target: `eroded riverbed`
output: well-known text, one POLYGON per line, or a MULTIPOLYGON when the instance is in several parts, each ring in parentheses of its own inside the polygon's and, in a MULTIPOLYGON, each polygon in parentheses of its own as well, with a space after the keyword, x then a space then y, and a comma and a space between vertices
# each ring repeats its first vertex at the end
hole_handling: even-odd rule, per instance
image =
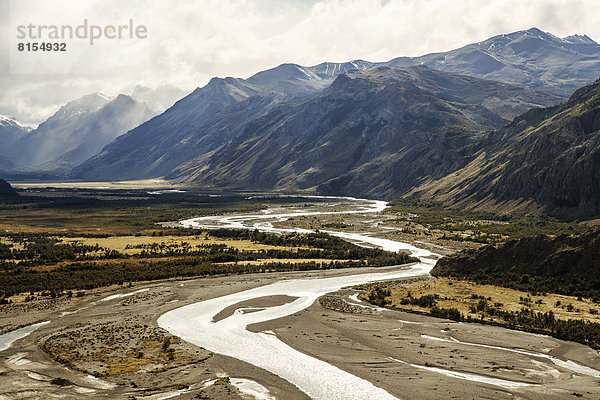
MULTIPOLYGON (((394 399, 399 398, 369 380, 363 379, 286 344, 271 331, 256 332, 246 329, 251 325, 262 324, 292 315, 307 309, 321 296, 348 286, 383 280, 395 279, 428 274, 439 255, 407 243, 376 237, 368 233, 342 232, 326 230, 326 233, 366 246, 377 246, 390 251, 407 251, 421 259, 420 263, 380 273, 360 274, 333 278, 284 281, 223 297, 194 304, 174 310, 160 317, 158 324, 173 334, 199 346, 255 365, 289 381, 313 399, 394 399), (241 308, 230 317, 215 322, 214 317, 225 308, 233 308, 237 304, 271 296, 294 296, 295 300, 278 306, 261 308, 248 313, 241 308)), ((180 222, 182 226, 207 229, 220 228, 254 229, 275 233, 309 233, 314 231, 303 228, 280 228, 277 224, 299 216, 311 216, 337 214, 379 213, 386 207, 384 202, 345 198, 340 200, 356 202, 356 208, 342 211, 266 210, 259 214, 205 217, 191 219, 180 222)), ((427 365, 409 363, 390 357, 393 362, 399 362, 416 369, 424 370, 460 380, 466 380, 505 389, 521 390, 539 386, 536 381, 502 379, 427 365)), ((568 368, 573 362, 552 357, 524 351, 513 351, 520 355, 546 359, 564 368, 586 375, 596 377, 593 369, 588 367, 568 368)), ((451 340, 443 340, 449 343, 458 343, 451 340)), ((495 350, 507 350, 497 346, 495 350)), ((422 335, 426 339, 431 337, 422 335)))

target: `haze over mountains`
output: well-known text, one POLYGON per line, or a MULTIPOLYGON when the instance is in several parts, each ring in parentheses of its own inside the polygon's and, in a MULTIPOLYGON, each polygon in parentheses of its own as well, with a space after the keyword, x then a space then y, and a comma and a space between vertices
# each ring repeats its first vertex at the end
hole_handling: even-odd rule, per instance
POLYGON ((117 137, 162 112, 187 93, 175 86, 163 84, 154 89, 137 85, 131 96, 123 94, 110 98, 100 93, 93 93, 76 100, 69 102, 34 130, 6 117, 0 121, 0 139, 4 145, 0 149, 0 171, 16 171, 22 173, 41 171, 51 174, 63 174, 70 171, 75 166, 96 154, 117 137))
MULTIPOLYGON (((276 69, 290 71, 306 81, 304 74, 310 77, 314 87, 325 87, 336 76, 354 69, 360 70, 369 69, 379 66, 402 67, 425 65, 433 69, 510 83, 567 97, 575 90, 595 80, 600 69, 600 45, 585 35, 576 35, 560 38, 536 28, 500 35, 450 51, 430 54, 418 57, 398 57, 386 62, 377 63, 361 60, 356 60, 344 63, 324 63, 311 67, 303 67, 292 64, 284 64, 276 69)), ((259 77, 263 74, 269 74, 272 80, 274 75, 268 70, 252 78, 259 77)), ((279 74, 279 80, 290 80, 289 76, 279 74)))
POLYGON ((219 79, 215 78, 204 87, 197 89, 162 114, 143 124, 104 148, 101 153, 74 169, 75 175, 87 179, 106 179, 112 176, 118 176, 122 179, 136 179, 141 176, 153 177, 167 175, 182 162, 221 145, 231 138, 233 130, 247 122, 244 118, 257 118, 273 100, 269 97, 264 99, 259 95, 260 89, 240 79, 232 78, 219 79), (221 125, 211 124, 221 111, 228 107, 234 107, 231 114, 227 114, 221 125), (240 102, 253 98, 253 105, 239 106, 240 102), (240 121, 235 117, 241 114, 240 121))
POLYGON ((9 146, 5 157, 9 158, 14 165, 21 168, 55 170, 68 170, 100 151, 102 147, 130 129, 151 117, 151 111, 143 104, 126 95, 120 95, 113 99, 108 98, 100 94, 95 93, 69 103, 61 108, 52 116, 37 128, 9 146))
MULTIPOLYGON (((71 177, 88 180, 111 180, 161 177, 216 188, 308 190, 329 194, 345 194, 391 198, 409 193, 455 204, 475 206, 485 199, 495 199, 485 205, 511 202, 509 207, 540 208, 574 217, 600 212, 591 202, 596 189, 590 180, 598 177, 593 154, 597 144, 587 136, 598 130, 581 109, 594 107, 591 101, 580 99, 581 91, 564 105, 528 112, 531 108, 548 107, 566 100, 574 90, 600 77, 600 45, 584 35, 561 38, 534 28, 487 39, 452 51, 411 58, 403 56, 380 64, 357 60, 345 63, 323 63, 309 68, 287 63, 247 78, 213 78, 206 86, 197 89, 151 120, 148 115, 169 103, 168 96, 150 96, 148 90, 136 87, 134 95, 145 100, 144 106, 121 98, 123 105, 104 115, 99 114, 75 127, 64 122, 66 128, 48 129, 48 121, 37 128, 49 138, 65 137, 75 145, 60 154, 42 141, 25 149, 13 163, 41 168, 61 168, 65 171, 74 166, 71 177), (561 173, 545 171, 543 167, 559 156, 561 173), (574 143, 587 154, 585 163, 569 144, 574 143), (577 186, 592 188, 578 194, 565 188, 577 186), (92 147, 89 139, 77 141, 82 138, 101 137, 92 147)), ((166 89, 162 92, 176 96, 178 91, 166 89)), ((45 136, 33 131, 29 137, 45 136)))
POLYGON ((138 85, 136 86, 131 94, 131 97, 140 102, 145 103, 148 108, 155 114, 160 114, 170 107, 177 101, 189 93, 173 85, 166 84, 162 84, 153 89, 146 86, 138 85))

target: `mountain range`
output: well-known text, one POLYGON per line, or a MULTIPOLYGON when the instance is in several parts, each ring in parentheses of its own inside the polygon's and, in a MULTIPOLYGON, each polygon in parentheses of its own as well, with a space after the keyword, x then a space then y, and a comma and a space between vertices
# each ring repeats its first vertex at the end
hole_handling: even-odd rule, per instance
MULTIPOLYGON (((138 127, 109 145, 103 151, 74 170, 75 175, 84 179, 108 179, 118 174, 122 180, 162 176, 187 182, 222 187, 268 189, 306 189, 322 184, 361 166, 380 169, 393 154, 386 145, 391 141, 421 148, 437 134, 452 126, 451 131, 456 131, 451 150, 464 147, 485 131, 505 124, 513 117, 533 107, 553 104, 561 99, 556 96, 506 84, 431 70, 424 66, 405 68, 380 67, 360 71, 352 70, 339 76, 325 90, 315 90, 308 95, 306 82, 302 79, 297 96, 286 96, 296 78, 281 80, 282 72, 291 72, 287 65, 262 73, 261 80, 228 78, 216 79, 177 103, 163 114, 138 127), (351 156, 346 153, 356 145, 369 151, 351 156), (267 72, 280 79, 267 79, 267 72), (266 88, 257 83, 269 82, 266 88)), ((416 154, 406 156, 406 162, 415 158, 416 154)), ((363 186, 352 191, 365 193, 363 186)), ((460 161, 452 160, 454 167, 460 166, 460 161)), ((403 186, 414 184, 412 177, 403 186)), ((438 173, 452 171, 449 166, 438 173)))
MULTIPOLYGON (((449 52, 414 58, 397 58, 386 63, 372 63, 365 61, 355 61, 344 63, 323 63, 309 68, 293 64, 284 64, 272 69, 260 72, 245 80, 236 78, 215 78, 204 87, 199 88, 158 117, 138 127, 74 170, 74 177, 85 179, 132 179, 165 176, 185 181, 219 185, 219 178, 204 179, 199 172, 207 165, 210 153, 229 142, 247 127, 251 129, 253 119, 264 118, 277 104, 284 108, 301 98, 316 96, 327 89, 338 76, 353 71, 364 71, 384 66, 413 65, 431 65, 436 68, 473 76, 493 77, 500 81, 516 82, 525 86, 550 88, 558 94, 533 101, 505 97, 499 100, 482 91, 480 99, 470 98, 470 104, 487 107, 487 102, 499 102, 503 104, 500 110, 497 105, 494 112, 507 122, 515 116, 532 107, 559 103, 571 86, 588 83, 596 78, 588 65, 599 65, 600 46, 586 37, 570 37, 562 39, 534 28, 529 30, 499 36, 449 52), (503 60, 503 67, 485 71, 479 62, 473 61, 473 54, 486 54, 503 60), (552 64, 554 69, 571 67, 578 72, 571 74, 568 81, 551 74, 542 74, 548 64, 552 64), (538 43, 537 47, 532 45, 517 57, 515 51, 531 41, 538 43)), ((259 178, 254 177, 248 185, 255 185, 259 178)), ((312 181, 302 185, 325 183, 312 181)), ((232 181, 226 175, 222 181, 232 181)), ((243 180, 234 186, 244 186, 243 180)), ((384 192, 392 195, 394 190, 384 192)), ((378 196, 384 193, 375 191, 378 196)))
POLYGON ((398 58, 385 63, 358 61, 339 64, 325 63, 310 67, 287 64, 261 72, 245 80, 236 78, 216 78, 177 103, 163 114, 129 132, 74 170, 74 176, 83 179, 133 179, 163 176, 177 181, 222 188, 251 189, 305 189, 328 193, 394 197, 400 195, 429 179, 439 179, 468 165, 478 143, 491 131, 508 123, 516 116, 532 108, 556 104, 565 98, 562 94, 572 86, 593 80, 591 72, 581 66, 566 81, 555 74, 542 73, 550 63, 556 68, 598 63, 600 46, 585 36, 561 38, 533 29, 499 36, 449 52, 414 58, 398 58), (482 54, 502 60, 502 66, 484 69, 482 54), (555 94, 523 88, 527 86, 548 88, 555 94), (473 78, 478 76, 493 77, 495 81, 473 78), (396 65, 417 65, 405 68, 388 68, 396 65), (523 86, 510 85, 499 81, 516 82, 523 86))
POLYGON ((577 35, 561 38, 534 28, 493 37, 455 50, 418 57, 400 57, 380 64, 359 60, 342 63, 324 63, 309 67, 286 63, 246 78, 213 78, 206 86, 198 88, 152 119, 148 117, 182 93, 167 87, 159 95, 142 86, 135 89, 134 96, 142 102, 119 96, 122 105, 102 114, 99 108, 82 113, 76 122, 60 112, 18 142, 38 144, 23 147, 13 164, 38 168, 60 168, 75 179, 106 180, 164 177, 179 182, 223 189, 304 190, 327 194, 345 194, 391 198, 399 196, 424 197, 456 206, 520 210, 541 210, 574 218, 598 214, 595 155, 597 126, 595 120, 595 85, 572 92, 600 76, 600 46, 589 37, 577 35), (58 151, 37 138, 67 138, 58 151), (102 137, 93 146, 83 145, 92 137, 102 137))
POLYGON ((435 71, 423 66, 406 68, 379 67, 364 71, 353 70, 337 77, 331 86, 315 95, 280 104, 251 125, 242 128, 233 140, 213 153, 191 160, 167 176, 174 179, 209 186, 241 188, 253 187, 262 190, 285 189, 315 189, 321 193, 382 196, 395 196, 412 187, 426 176, 442 176, 464 165, 467 148, 492 129, 502 126, 514 115, 535 106, 553 103, 557 98, 545 94, 501 83, 435 71))

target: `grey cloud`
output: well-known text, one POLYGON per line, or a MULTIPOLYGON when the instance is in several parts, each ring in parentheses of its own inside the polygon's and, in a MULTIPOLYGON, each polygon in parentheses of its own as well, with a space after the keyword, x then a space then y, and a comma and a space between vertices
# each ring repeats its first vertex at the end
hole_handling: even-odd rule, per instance
MULTIPOLYGON (((112 96, 125 88, 139 83, 152 87, 161 82, 172 83, 187 90, 204 85, 213 75, 247 77, 260 70, 288 62, 310 65, 325 61, 344 61, 359 58, 375 61, 383 61, 402 55, 415 56, 431 52, 448 50, 495 35, 535 26, 559 36, 582 33, 600 41, 600 25, 596 22, 600 11, 600 0, 540 0, 532 1, 512 0, 277 0, 154 0, 143 2, 150 10, 149 37, 152 47, 152 61, 146 69, 106 75, 16 76, 8 74, 6 46, 0 51, 0 66, 3 70, 0 80, 0 113, 14 115, 26 123, 38 123, 63 104, 84 94, 100 91, 112 96)), ((103 2, 92 12, 136 16, 136 2, 103 2)), ((8 0, 0 0, 0 23, 3 34, 0 38, 6 44, 8 0)))

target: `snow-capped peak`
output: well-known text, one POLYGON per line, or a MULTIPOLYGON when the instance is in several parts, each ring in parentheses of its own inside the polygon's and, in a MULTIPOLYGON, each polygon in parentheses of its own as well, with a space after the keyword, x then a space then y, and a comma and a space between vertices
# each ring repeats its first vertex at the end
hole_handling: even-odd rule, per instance
POLYGON ((69 102, 63 106, 51 117, 47 120, 49 121, 61 119, 69 119, 81 114, 94 111, 100 108, 113 99, 101 93, 98 92, 86 95, 76 100, 69 102))
POLYGON ((11 127, 20 129, 24 131, 28 132, 32 130, 32 128, 19 122, 15 118, 10 116, 0 115, 0 127, 11 127))

